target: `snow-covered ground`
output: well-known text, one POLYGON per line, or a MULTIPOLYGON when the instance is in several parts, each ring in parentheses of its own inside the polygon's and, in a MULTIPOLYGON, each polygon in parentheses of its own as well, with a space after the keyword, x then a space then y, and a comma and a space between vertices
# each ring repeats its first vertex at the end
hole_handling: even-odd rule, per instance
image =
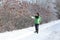
POLYGON ((40 25, 39 29, 39 33, 38 34, 34 33, 34 27, 31 27, 19 30, 16 30, 9 32, 0 33, 0 40, 60 40, 60 20, 56 20, 58 21, 54 21, 44 24, 40 25))

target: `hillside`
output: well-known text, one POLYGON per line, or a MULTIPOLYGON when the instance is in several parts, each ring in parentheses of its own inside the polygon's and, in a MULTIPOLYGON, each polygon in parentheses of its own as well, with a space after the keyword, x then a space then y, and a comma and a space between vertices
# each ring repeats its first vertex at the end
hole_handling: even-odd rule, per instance
POLYGON ((53 10, 48 10, 51 8, 47 9, 44 7, 42 6, 44 5, 39 5, 35 3, 36 4, 28 3, 27 1, 19 2, 21 1, 11 0, 6 1, 8 0, 4 1, 4 0, 3 1, 0 7, 0 32, 10 31, 19 29, 26 28, 30 26, 34 25, 34 20, 31 19, 30 16, 34 16, 35 14, 35 13, 39 12, 41 17, 42 17, 42 23, 46 23, 50 21, 57 20, 59 18, 51 12, 53 10))

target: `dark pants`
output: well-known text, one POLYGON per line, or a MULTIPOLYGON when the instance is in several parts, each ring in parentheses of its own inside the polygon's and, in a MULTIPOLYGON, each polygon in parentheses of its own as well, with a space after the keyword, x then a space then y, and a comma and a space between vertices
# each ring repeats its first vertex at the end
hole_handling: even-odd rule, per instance
POLYGON ((39 28, 39 24, 35 24, 35 30, 38 34, 39 28))

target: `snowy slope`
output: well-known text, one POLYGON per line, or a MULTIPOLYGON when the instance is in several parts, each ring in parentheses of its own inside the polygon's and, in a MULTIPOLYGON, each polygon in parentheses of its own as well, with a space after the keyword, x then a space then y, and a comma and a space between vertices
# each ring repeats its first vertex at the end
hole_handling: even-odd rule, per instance
POLYGON ((31 27, 20 30, 15 30, 10 32, 0 33, 0 40, 60 40, 60 20, 56 20, 58 21, 55 21, 48 23, 40 25, 39 29, 39 33, 38 34, 34 33, 34 27, 31 27))

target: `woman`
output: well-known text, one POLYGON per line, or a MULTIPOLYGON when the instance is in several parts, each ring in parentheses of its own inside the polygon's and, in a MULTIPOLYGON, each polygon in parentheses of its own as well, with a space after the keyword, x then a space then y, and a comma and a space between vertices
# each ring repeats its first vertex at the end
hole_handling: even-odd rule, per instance
POLYGON ((36 13, 35 17, 30 17, 34 19, 35 29, 35 33, 38 33, 39 29, 39 25, 41 22, 41 16, 40 18, 39 13, 36 13))

